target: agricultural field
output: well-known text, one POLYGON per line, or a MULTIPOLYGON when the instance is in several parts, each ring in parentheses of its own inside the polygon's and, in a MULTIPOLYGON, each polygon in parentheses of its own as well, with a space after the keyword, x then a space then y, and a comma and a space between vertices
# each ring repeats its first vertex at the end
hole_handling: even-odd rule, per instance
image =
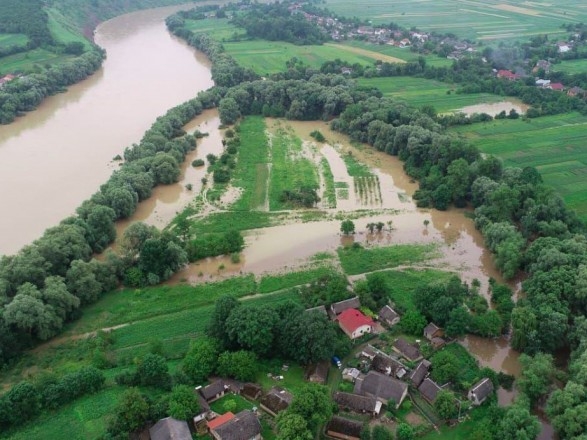
POLYGON ((0 48, 7 47, 15 45, 23 45, 27 43, 29 39, 26 35, 22 34, 0 34, 0 48))
POLYGON ((433 106, 436 111, 440 113, 455 111, 467 106, 481 104, 489 104, 503 101, 504 97, 487 93, 465 94, 456 94, 457 86, 430 79, 411 77, 392 77, 388 78, 361 78, 357 80, 361 85, 379 88, 384 95, 401 99, 416 107, 429 106, 433 106))
POLYGON ((416 2, 408 0, 390 2, 383 0, 366 3, 349 0, 326 0, 325 7, 339 15, 370 20, 375 24, 386 24, 392 22, 407 28, 416 27, 425 31, 434 31, 440 33, 452 33, 462 38, 487 42, 508 39, 526 39, 531 35, 546 34, 555 39, 557 34, 567 34, 560 26, 565 23, 578 23, 587 21, 587 11, 580 2, 573 0, 562 0, 556 3, 546 2, 529 2, 522 0, 490 0, 482 2, 466 2, 459 0, 424 0, 416 2))
POLYGON ((50 8, 47 10, 48 14, 48 25, 52 35, 56 41, 61 43, 80 42, 84 44, 86 50, 90 48, 91 44, 82 34, 79 29, 67 22, 67 19, 56 9, 50 8))
POLYGON ((587 59, 579 59, 577 60, 569 60, 563 61, 558 64, 553 64, 550 69, 555 72, 564 72, 570 74, 578 74, 587 72, 587 59))
POLYGON ((452 131, 462 134, 484 152, 495 155, 503 160, 505 165, 518 167, 533 166, 539 171, 545 182, 554 188, 564 199, 568 206, 576 211, 582 220, 587 220, 587 184, 585 177, 587 170, 587 153, 584 148, 587 141, 587 117, 574 113, 561 115, 543 117, 525 122, 521 120, 502 120, 456 128, 452 131))
MULTIPOLYGON (((427 65, 438 67, 451 66, 454 61, 434 55, 424 55, 414 52, 407 48, 400 48, 396 46, 376 44, 364 41, 356 40, 349 40, 344 42, 344 46, 366 50, 379 53, 383 55, 400 59, 407 62, 417 61, 419 57, 424 57, 427 65)), ((382 61, 386 61, 383 58, 382 61)))
POLYGON ((44 68, 49 65, 52 65, 62 63, 73 58, 71 55, 57 54, 42 48, 38 48, 33 50, 4 57, 0 59, 0 70, 3 72, 34 72, 44 68))

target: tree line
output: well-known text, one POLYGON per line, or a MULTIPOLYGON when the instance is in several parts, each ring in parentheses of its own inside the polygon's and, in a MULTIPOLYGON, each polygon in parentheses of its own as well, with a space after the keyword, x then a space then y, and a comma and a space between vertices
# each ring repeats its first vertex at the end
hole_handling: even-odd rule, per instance
POLYGON ((44 45, 54 45, 54 40, 48 26, 48 18, 47 14, 43 8, 43 2, 40 0, 6 0, 0 3, 0 33, 10 33, 23 34, 27 36, 30 41, 21 48, 27 50, 44 45))

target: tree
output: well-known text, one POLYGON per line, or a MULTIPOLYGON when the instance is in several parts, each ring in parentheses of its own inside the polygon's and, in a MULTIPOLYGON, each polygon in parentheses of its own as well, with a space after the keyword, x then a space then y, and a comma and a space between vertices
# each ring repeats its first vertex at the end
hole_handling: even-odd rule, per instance
POLYGON ((405 333, 418 336, 422 335, 423 330, 427 324, 426 318, 420 313, 418 311, 410 310, 403 315, 398 325, 401 330, 405 333))
POLYGON ((355 225, 353 221, 349 219, 348 219, 341 221, 341 225, 340 229, 342 233, 346 236, 350 235, 355 233, 355 225))
POLYGON ((52 337, 61 329, 63 322, 55 312, 53 307, 44 304, 40 298, 31 296, 23 293, 18 293, 9 304, 5 307, 3 317, 6 323, 24 331, 29 334, 33 334, 41 340, 46 340, 52 337))
POLYGON ((531 415, 527 407, 523 403, 517 403, 508 407, 500 423, 500 438, 506 440, 532 440, 536 438, 540 432, 541 426, 536 416, 531 415))
POLYGON ((449 419, 454 418, 457 414, 458 409, 456 405, 457 401, 454 394, 450 391, 446 390, 441 390, 437 395, 436 399, 434 402, 434 406, 440 416, 445 419, 449 419))
POLYGON ((271 307, 255 306, 243 306, 234 309, 231 313, 226 321, 226 328, 228 335, 232 341, 236 342, 241 348, 251 350, 260 356, 264 356, 269 355, 273 347, 274 337, 274 331, 278 321, 278 317, 275 311, 271 307))
POLYGON ((114 420, 107 430, 112 434, 117 435, 124 435, 136 430, 145 424, 149 417, 149 403, 143 394, 136 388, 129 388, 122 396, 113 413, 116 415, 114 420))
POLYGON ((196 395, 191 387, 184 385, 177 385, 172 390, 169 402, 169 415, 178 420, 188 420, 198 413, 199 405, 196 395))
POLYGON ((320 313, 306 313, 302 312, 289 314, 285 319, 281 318, 279 326, 279 344, 281 348, 281 352, 287 357, 303 365, 313 364, 325 359, 329 359, 334 353, 334 345, 337 338, 336 329, 326 316, 320 313))
POLYGON ((382 425, 377 424, 373 427, 371 435, 371 440, 393 440, 394 438, 393 434, 389 429, 382 425))
POLYGON ((401 423, 400 422, 397 428, 396 433, 397 440, 414 440, 415 436, 414 430, 412 426, 406 423, 401 423))
POLYGON ((220 376, 225 376, 232 377, 238 380, 245 381, 251 381, 255 379, 258 367, 256 354, 250 351, 240 350, 241 351, 231 352, 226 351, 219 356, 218 361, 217 371, 220 376))
POLYGON ((445 383, 453 381, 461 374, 459 359, 452 353, 446 350, 438 353, 435 357, 434 367, 431 374, 434 380, 439 383, 445 383))
POLYGON ((522 366, 522 373, 520 377, 517 381, 519 387, 528 397, 533 405, 538 399, 548 393, 555 370, 553 357, 550 354, 538 353, 532 357, 525 354, 520 355, 520 362, 522 366))
POLYGON ((306 421, 300 414, 291 413, 288 411, 283 411, 278 414, 276 419, 277 435, 277 440, 312 440, 314 437, 309 429, 306 421))
POLYGON ((239 301, 233 296, 229 295, 225 295, 217 299, 214 306, 214 309, 210 318, 206 332, 209 336, 218 340, 223 348, 228 349, 234 347, 235 345, 228 333, 226 322, 232 311, 241 305, 239 301))
POLYGON ((144 358, 139 364, 137 368, 137 376, 141 385, 146 386, 151 386, 164 389, 169 389, 170 383, 170 377, 166 360, 161 356, 149 353, 144 358))
POLYGON ((41 293, 41 297, 45 304, 53 307, 55 314, 59 316, 64 321, 68 315, 69 315, 80 306, 80 300, 69 292, 62 277, 56 276, 46 277, 45 286, 41 293))
POLYGON ((220 119, 223 124, 234 124, 241 115, 239 107, 235 99, 228 97, 221 100, 218 108, 219 112, 220 119))
POLYGON ((80 260, 74 260, 67 272, 66 276, 67 290, 77 297, 83 305, 92 303, 96 301, 104 290, 102 285, 97 279, 94 270, 96 267, 95 263, 90 263, 80 260))
POLYGON ((28 382, 24 381, 12 387, 3 397, 8 404, 8 415, 7 420, 12 424, 20 424, 31 419, 40 413, 41 407, 40 396, 34 386, 28 382))
POLYGON ((185 357, 181 366, 182 371, 196 384, 202 383, 216 370, 218 361, 219 349, 216 340, 208 338, 202 338, 196 340, 192 343, 188 352, 185 357))
POLYGON ((304 418, 308 424, 309 430, 314 431, 320 425, 326 422, 332 416, 333 406, 330 397, 329 389, 325 386, 309 383, 302 386, 297 394, 294 398, 288 410, 292 414, 297 414, 304 418))
POLYGON ((468 311, 463 306, 459 306, 450 312, 448 322, 446 323, 445 330, 446 335, 450 337, 456 337, 464 335, 467 331, 470 321, 470 315, 468 311))

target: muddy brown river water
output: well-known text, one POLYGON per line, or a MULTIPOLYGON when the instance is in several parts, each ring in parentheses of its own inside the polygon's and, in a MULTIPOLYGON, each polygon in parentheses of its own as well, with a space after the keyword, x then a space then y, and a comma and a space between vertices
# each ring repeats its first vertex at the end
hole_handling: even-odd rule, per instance
POLYGON ((0 254, 10 254, 39 237, 46 228, 53 226, 72 213, 81 202, 93 194, 118 165, 110 160, 134 142, 138 142, 147 128, 168 109, 195 96, 199 90, 205 90, 212 85, 208 59, 167 32, 163 19, 183 7, 160 8, 128 14, 101 24, 96 30, 95 42, 107 50, 107 57, 101 69, 88 79, 69 88, 68 92, 47 98, 38 109, 23 116, 12 124, 0 127, 0 205, 4 214, 0 218, 0 254))

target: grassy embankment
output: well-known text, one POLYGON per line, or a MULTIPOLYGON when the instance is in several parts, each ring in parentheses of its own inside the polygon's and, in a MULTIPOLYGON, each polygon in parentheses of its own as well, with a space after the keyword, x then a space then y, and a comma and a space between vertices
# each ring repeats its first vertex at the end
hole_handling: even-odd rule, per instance
POLYGON ((443 33, 452 33, 462 38, 486 41, 510 39, 527 40, 529 36, 548 34, 554 41, 559 35, 565 35, 566 31, 560 27, 562 23, 585 22, 587 18, 587 10, 574 0, 561 0, 554 9, 549 3, 527 2, 523 0, 511 0, 507 2, 470 2, 464 3, 457 0, 440 0, 433 2, 426 2, 426 10, 423 14, 420 2, 402 1, 390 3, 382 2, 366 4, 352 0, 327 0, 325 7, 341 16, 354 17, 371 20, 375 24, 396 23, 408 29, 415 26, 422 30, 443 33))
POLYGON ((426 105, 434 107, 437 112, 442 113, 458 110, 467 106, 479 104, 500 102, 507 98, 500 96, 487 93, 463 94, 459 94, 455 93, 457 86, 430 79, 411 77, 391 77, 389 78, 362 78, 358 80, 360 85, 374 87, 378 88, 384 95, 403 100, 416 107, 421 107, 426 105))
POLYGON ((551 70, 555 72, 564 72, 570 74, 579 74, 587 72, 587 59, 579 59, 577 60, 573 60, 563 61, 559 64, 555 64, 551 66, 551 70))
POLYGON ((521 120, 501 120, 455 128, 455 132, 463 134, 485 153, 492 154, 504 160, 505 165, 518 167, 533 166, 539 171, 545 182, 561 194, 568 206, 576 211, 583 220, 587 220, 587 183, 584 178, 587 171, 587 153, 583 148, 587 140, 587 117, 574 113, 542 117, 525 122, 521 120))
MULTIPOLYGON (((261 75, 275 73, 285 70, 285 63, 292 58, 295 57, 312 67, 319 68, 324 62, 333 60, 337 58, 352 64, 357 63, 364 65, 371 65, 378 60, 390 62, 414 61, 418 55, 397 48, 377 46, 358 42, 331 43, 315 46, 299 46, 284 42, 273 42, 261 40, 253 40, 233 41, 235 36, 243 36, 244 30, 228 23, 228 19, 215 19, 213 20, 186 20, 187 28, 193 31, 207 33, 212 38, 222 42, 228 54, 235 58, 239 64, 251 68, 261 75)), ((427 56, 426 60, 432 65, 447 65, 446 60, 433 56, 427 56)))

